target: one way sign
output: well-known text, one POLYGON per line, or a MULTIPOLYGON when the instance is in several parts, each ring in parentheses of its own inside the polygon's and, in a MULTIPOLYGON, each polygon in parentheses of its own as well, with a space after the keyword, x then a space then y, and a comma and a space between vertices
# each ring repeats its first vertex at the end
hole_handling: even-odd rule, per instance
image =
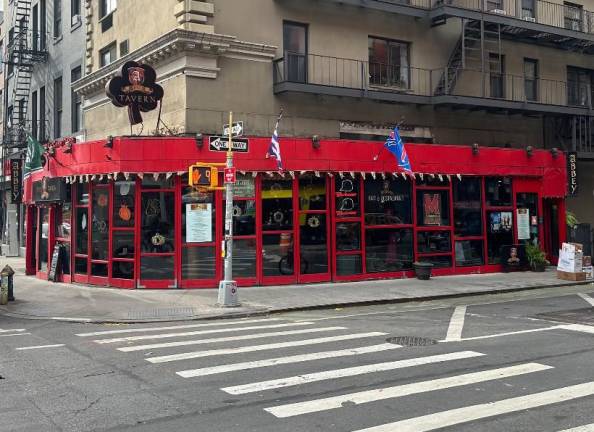
MULTIPOLYGON (((209 136, 209 149, 212 151, 228 151, 228 137, 209 136)), ((232 138, 232 152, 243 152, 245 153, 249 151, 249 143, 248 139, 244 138, 232 138)))
MULTIPOLYGON (((232 123, 232 126, 231 131, 232 137, 238 137, 243 135, 244 128, 243 123, 243 121, 238 121, 240 122, 236 122, 232 123)), ((229 124, 225 124, 223 128, 223 134, 221 135, 228 137, 229 135, 229 124)))

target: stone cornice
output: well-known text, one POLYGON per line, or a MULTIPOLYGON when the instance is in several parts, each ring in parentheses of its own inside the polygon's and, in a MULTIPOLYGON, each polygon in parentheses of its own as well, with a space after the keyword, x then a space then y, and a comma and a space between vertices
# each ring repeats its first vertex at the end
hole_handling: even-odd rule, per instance
POLYGON ((258 61, 272 61, 276 53, 276 47, 268 45, 237 40, 234 36, 191 31, 180 29, 176 29, 167 33, 112 63, 84 77, 73 84, 72 88, 76 93, 86 96, 102 91, 109 80, 118 73, 124 63, 131 60, 148 63, 155 67, 169 59, 186 55, 199 55, 215 57, 223 56, 258 61))

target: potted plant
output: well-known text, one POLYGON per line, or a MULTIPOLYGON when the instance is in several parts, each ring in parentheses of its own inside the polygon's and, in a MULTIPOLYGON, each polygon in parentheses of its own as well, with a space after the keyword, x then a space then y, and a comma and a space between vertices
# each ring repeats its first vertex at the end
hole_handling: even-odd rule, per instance
POLYGON ((419 280, 429 280, 431 276, 432 269, 434 265, 432 263, 424 262, 414 262, 413 265, 415 272, 416 275, 419 280))
POLYGON ((546 266, 550 264, 548 260, 546 259, 546 255, 544 251, 542 251, 538 245, 531 244, 527 244, 525 248, 526 256, 532 270, 536 272, 544 272, 546 267, 546 266))

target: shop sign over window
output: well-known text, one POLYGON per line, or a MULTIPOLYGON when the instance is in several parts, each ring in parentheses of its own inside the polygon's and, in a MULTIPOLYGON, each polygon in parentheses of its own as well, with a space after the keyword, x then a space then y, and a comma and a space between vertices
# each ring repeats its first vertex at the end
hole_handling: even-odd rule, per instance
POLYGON ((33 182, 33 199, 36 203, 45 202, 65 201, 66 195, 66 185, 62 178, 53 178, 45 177, 40 181, 33 182))
POLYGON ((577 165, 577 152, 567 152, 567 165, 568 187, 568 196, 576 196, 578 192, 577 165))

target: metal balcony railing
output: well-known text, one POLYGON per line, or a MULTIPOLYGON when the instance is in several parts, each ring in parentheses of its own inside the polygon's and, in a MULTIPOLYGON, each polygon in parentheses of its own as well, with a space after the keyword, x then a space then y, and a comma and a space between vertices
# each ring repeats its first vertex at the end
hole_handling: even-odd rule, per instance
POLYGON ((274 84, 290 83, 313 86, 310 91, 323 91, 324 87, 358 90, 370 92, 393 93, 428 97, 439 96, 455 96, 476 98, 476 106, 486 105, 480 100, 495 100, 566 107, 591 108, 593 99, 592 86, 580 83, 540 78, 532 79, 519 75, 485 72, 479 70, 442 68, 433 70, 399 65, 391 65, 374 62, 311 54, 300 54, 287 52, 284 57, 274 61, 274 84), (443 84, 442 76, 456 74, 456 85, 452 88, 443 84))
POLYGON ((515 18, 521 20, 575 31, 585 33, 594 33, 594 13, 586 10, 579 6, 567 5, 555 3, 543 0, 437 0, 432 0, 431 8, 437 8, 441 6, 449 6, 515 18))
POLYGON ((28 64, 45 61, 47 57, 47 37, 44 33, 27 30, 15 34, 9 42, 7 46, 6 62, 13 65, 28 64))

